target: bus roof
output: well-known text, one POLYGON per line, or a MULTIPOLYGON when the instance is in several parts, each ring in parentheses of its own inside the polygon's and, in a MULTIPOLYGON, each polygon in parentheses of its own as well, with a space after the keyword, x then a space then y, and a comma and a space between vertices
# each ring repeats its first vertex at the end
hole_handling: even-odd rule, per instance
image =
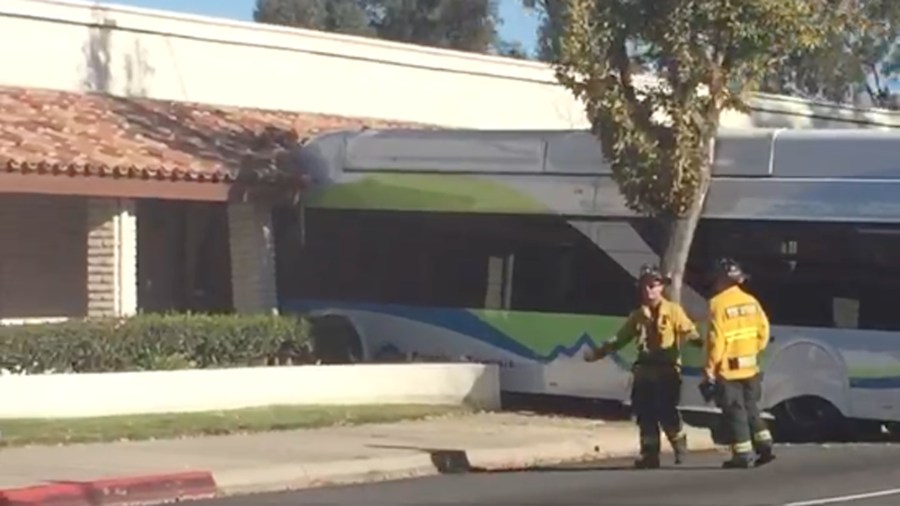
MULTIPOLYGON (((599 142, 591 133, 582 130, 545 131, 418 130, 402 129, 335 132, 311 139, 295 153, 301 167, 318 183, 350 183, 380 175, 383 188, 389 178, 416 177, 419 184, 427 185, 429 174, 433 181, 467 177, 500 184, 535 199, 550 212, 609 215, 630 215, 617 191, 599 142), (581 195, 576 205, 562 203, 566 199, 573 200, 573 192, 581 195), (584 191, 591 193, 590 202, 585 202, 584 191)), ((900 132, 891 130, 849 129, 722 129, 717 136, 712 186, 705 214, 709 217, 900 221, 900 132)), ((367 208, 379 197, 373 194, 364 204, 356 194, 357 205, 367 208)), ((393 203, 380 203, 390 209, 393 203)))
MULTIPOLYGON (((386 130, 343 131, 314 138, 304 145, 303 151, 316 150, 319 158, 328 161, 332 170, 357 172, 374 171, 441 173, 510 174, 609 175, 611 170, 603 155, 599 141, 590 133, 582 130, 542 131, 419 130, 386 130)), ((900 131, 886 131, 867 129, 790 130, 784 129, 723 129, 717 137, 716 158, 713 172, 716 176, 739 177, 881 178, 900 179, 900 131)))

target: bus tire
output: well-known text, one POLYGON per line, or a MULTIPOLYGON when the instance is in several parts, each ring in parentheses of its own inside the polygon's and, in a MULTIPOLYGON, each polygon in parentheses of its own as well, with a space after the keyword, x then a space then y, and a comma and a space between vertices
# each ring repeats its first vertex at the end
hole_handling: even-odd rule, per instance
POLYGON ((891 439, 895 441, 900 441, 900 422, 886 422, 885 427, 891 439))
POLYGON ((847 420, 843 415, 834 405, 825 399, 817 396, 801 396, 785 400, 771 409, 775 419, 772 427, 775 439, 780 442, 806 443, 827 441, 846 438, 848 426, 847 420))
POLYGON ((852 419, 848 419, 847 426, 847 432, 846 436, 849 442, 879 442, 884 439, 883 428, 884 424, 876 420, 852 419))
POLYGON ((324 315, 310 318, 311 328, 311 338, 313 346, 313 352, 317 360, 322 364, 346 364, 362 362, 364 357, 361 340, 358 333, 352 323, 343 316, 335 315, 324 315))

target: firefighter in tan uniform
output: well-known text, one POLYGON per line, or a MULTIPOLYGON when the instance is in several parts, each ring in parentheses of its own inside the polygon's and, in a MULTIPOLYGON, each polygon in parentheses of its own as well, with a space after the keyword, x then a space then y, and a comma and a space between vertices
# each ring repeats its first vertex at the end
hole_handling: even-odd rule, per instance
POLYGON ((765 349, 769 340, 769 324, 767 316, 757 299, 743 290, 740 286, 747 278, 737 261, 726 258, 717 261, 713 273, 714 295, 709 302, 709 334, 707 340, 707 357, 701 389, 707 399, 713 398, 722 410, 731 441, 732 459, 722 465, 727 468, 747 468, 769 462, 775 458, 773 452, 773 439, 762 418, 758 406, 761 396, 762 380, 757 358, 765 349), (757 455, 754 460, 754 449, 757 455))
POLYGON ((645 265, 641 268, 638 281, 641 293, 641 306, 633 311, 613 339, 596 348, 586 351, 584 359, 591 362, 601 359, 636 339, 638 355, 633 367, 633 381, 631 394, 632 408, 635 412, 640 434, 640 458, 634 463, 637 468, 658 468, 660 464, 659 454, 661 449, 660 426, 674 450, 676 464, 682 463, 687 451, 687 441, 678 407, 682 382, 680 353, 682 341, 688 339, 700 344, 700 337, 694 324, 680 305, 665 299, 662 292, 669 279, 661 274, 657 266, 645 265))

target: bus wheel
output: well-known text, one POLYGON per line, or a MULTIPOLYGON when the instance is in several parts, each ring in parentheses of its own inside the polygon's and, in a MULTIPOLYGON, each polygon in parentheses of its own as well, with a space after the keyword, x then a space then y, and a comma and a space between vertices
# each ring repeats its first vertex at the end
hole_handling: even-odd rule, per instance
POLYGON ((772 412, 775 418, 773 425, 774 437, 781 442, 818 442, 843 437, 847 426, 846 420, 837 408, 825 399, 815 396, 802 396, 795 398, 789 399, 775 406, 772 412))
POLYGON ((311 335, 315 357, 323 364, 344 364, 361 362, 363 358, 361 341, 354 327, 346 318, 334 314, 310 318, 311 335))
POLYGON ((879 442, 884 440, 883 427, 883 422, 872 420, 853 419, 847 421, 847 439, 853 442, 879 442))
POLYGON ((889 434, 891 439, 895 441, 900 441, 900 422, 888 422, 884 424, 889 434))

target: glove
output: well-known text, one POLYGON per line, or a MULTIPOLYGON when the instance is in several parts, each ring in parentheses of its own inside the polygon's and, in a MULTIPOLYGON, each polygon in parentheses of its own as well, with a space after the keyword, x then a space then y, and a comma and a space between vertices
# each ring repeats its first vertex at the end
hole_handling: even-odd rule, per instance
POLYGON ((712 401, 715 397, 716 387, 715 383, 711 382, 707 379, 704 379, 700 384, 698 388, 705 402, 708 403, 712 401))
POLYGON ((604 358, 606 354, 602 348, 590 348, 584 352, 583 356, 584 360, 588 362, 592 362, 600 360, 604 358))

